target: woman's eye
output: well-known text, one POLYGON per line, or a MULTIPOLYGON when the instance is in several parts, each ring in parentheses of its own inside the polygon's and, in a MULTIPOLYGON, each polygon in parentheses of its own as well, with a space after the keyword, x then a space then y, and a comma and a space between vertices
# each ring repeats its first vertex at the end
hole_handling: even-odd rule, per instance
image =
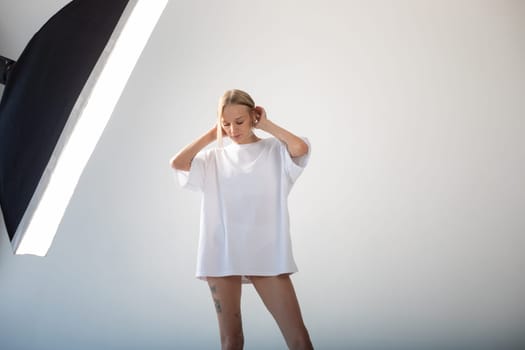
POLYGON ((241 122, 236 122, 237 125, 241 125, 245 122, 243 121, 239 121, 241 122))
POLYGON ((224 123, 223 126, 225 127, 227 127, 231 124, 228 124, 224 123))

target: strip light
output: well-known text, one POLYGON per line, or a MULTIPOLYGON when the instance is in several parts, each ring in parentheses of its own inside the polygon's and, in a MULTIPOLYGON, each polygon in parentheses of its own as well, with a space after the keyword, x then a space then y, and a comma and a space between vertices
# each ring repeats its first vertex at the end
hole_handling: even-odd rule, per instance
POLYGON ((89 159, 108 121, 139 57, 169 0, 130 0, 111 37, 82 91, 76 103, 39 184, 22 220, 17 229, 12 243, 15 254, 29 254, 45 256, 50 248, 56 232, 83 170, 89 159))

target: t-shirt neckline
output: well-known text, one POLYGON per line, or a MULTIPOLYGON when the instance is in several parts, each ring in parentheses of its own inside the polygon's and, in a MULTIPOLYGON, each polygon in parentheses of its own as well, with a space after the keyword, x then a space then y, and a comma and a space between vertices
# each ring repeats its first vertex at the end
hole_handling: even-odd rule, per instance
POLYGON ((237 149, 247 148, 261 143, 264 139, 265 138, 261 138, 258 140, 253 142, 242 144, 238 144, 232 141, 230 145, 232 148, 237 149))

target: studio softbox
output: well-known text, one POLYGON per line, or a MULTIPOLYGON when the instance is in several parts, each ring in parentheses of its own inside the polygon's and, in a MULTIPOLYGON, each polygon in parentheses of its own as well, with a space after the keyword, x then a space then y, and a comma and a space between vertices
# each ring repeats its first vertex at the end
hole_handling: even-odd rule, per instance
POLYGON ((0 204, 6 229, 15 254, 46 255, 81 174, 101 135, 136 63, 168 0, 74 0, 59 11, 34 35, 18 59, 10 67, 0 105, 0 204))

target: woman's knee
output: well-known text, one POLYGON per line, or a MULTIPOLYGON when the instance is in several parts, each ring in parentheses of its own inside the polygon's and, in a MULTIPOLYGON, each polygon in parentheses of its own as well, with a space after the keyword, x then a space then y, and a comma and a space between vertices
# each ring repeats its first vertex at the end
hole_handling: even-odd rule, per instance
POLYGON ((221 344, 222 350, 241 350, 243 349, 244 341, 244 337, 242 332, 240 333, 234 334, 221 336, 221 344))
POLYGON ((288 346, 292 349, 297 350, 309 350, 313 349, 313 346, 307 330, 304 328, 305 329, 300 332, 298 332, 293 336, 289 338, 291 339, 287 339, 288 346))

